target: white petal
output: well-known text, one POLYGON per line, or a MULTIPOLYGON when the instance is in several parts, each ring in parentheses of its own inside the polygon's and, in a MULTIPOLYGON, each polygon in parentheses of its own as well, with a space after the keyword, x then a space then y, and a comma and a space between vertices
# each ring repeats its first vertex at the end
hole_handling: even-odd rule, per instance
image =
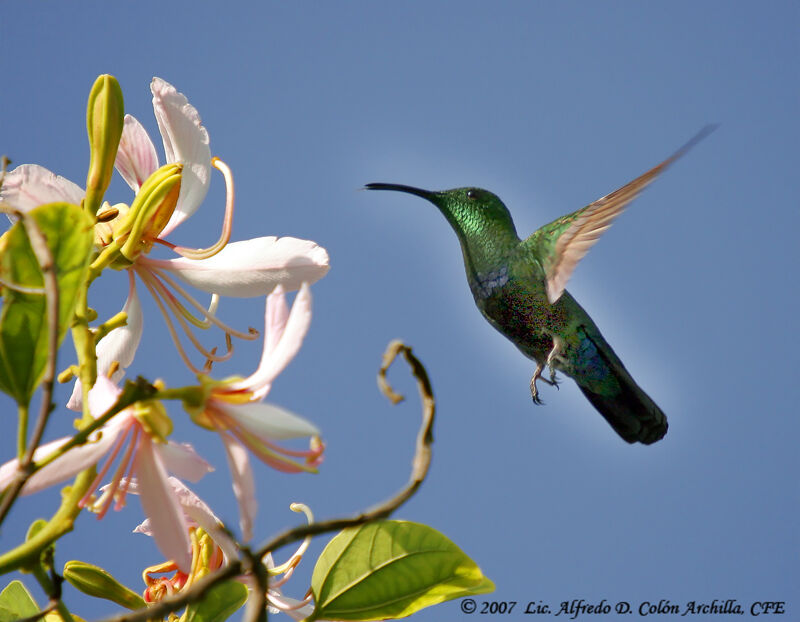
MULTIPOLYGON (((90 437, 90 441, 85 444, 71 449, 62 456, 38 471, 28 480, 22 490, 23 495, 31 494, 67 480, 86 468, 97 463, 109 449, 118 436, 120 427, 116 425, 108 425, 101 428, 102 434, 95 433, 90 437)), ((34 461, 39 461, 51 454, 68 441, 70 437, 65 437, 40 446, 34 453, 34 461)), ((0 466, 0 490, 4 489, 11 483, 19 461, 15 459, 0 466)))
POLYGON ((307 618, 313 611, 314 605, 309 603, 298 608, 301 601, 283 595, 281 591, 273 588, 269 590, 269 596, 280 603, 284 608, 278 608, 270 604, 269 611, 272 614, 277 614, 282 612, 299 622, 307 618))
POLYGON ((190 543, 186 519, 167 479, 167 474, 158 454, 154 449, 152 440, 144 437, 139 445, 136 466, 136 475, 139 486, 140 500, 145 513, 150 519, 150 525, 155 542, 166 559, 174 561, 182 571, 189 573, 191 565, 190 543))
MULTIPOLYGON (((117 328, 108 333, 97 345, 97 368, 98 376, 107 376, 115 361, 120 365, 110 379, 115 383, 121 381, 127 368, 133 361, 141 339, 143 328, 143 315, 140 302, 135 288, 133 278, 131 273, 131 283, 127 300, 123 309, 128 315, 128 322, 126 326, 117 328)), ((76 379, 71 396, 67 404, 67 408, 78 411, 82 410, 82 389, 80 380, 76 379)))
POLYGON ((224 432, 219 432, 225 448, 228 462, 231 471, 233 486, 233 491, 238 503, 240 512, 240 528, 242 532, 242 540, 249 541, 253 536, 252 529, 257 511, 257 502, 255 496, 254 480, 247 451, 230 435, 224 432))
POLYGON ((233 405, 214 399, 214 406, 232 418, 248 432, 263 440, 281 440, 312 436, 320 436, 318 428, 305 419, 287 410, 272 404, 258 402, 233 405))
POLYGON ((132 116, 125 114, 123 130, 115 162, 115 167, 134 192, 138 191, 147 178, 158 169, 158 159, 154 145, 140 122, 132 116))
POLYGON ((165 261, 140 258, 140 263, 152 265, 172 271, 184 281, 205 292, 234 297, 254 297, 269 294, 279 284, 283 285, 285 291, 295 291, 304 282, 313 283, 326 274, 329 268, 329 259, 326 250, 313 242, 289 237, 279 238, 269 236, 231 243, 215 256, 202 260, 191 260, 183 257, 165 261))
MULTIPOLYGON (((219 526, 223 523, 212 511, 206 503, 176 477, 169 477, 168 482, 184 513, 191 522, 203 528, 219 545, 230 560, 237 557, 236 545, 219 526)), ((152 522, 148 518, 134 529, 134 533, 141 533, 152 536, 152 522)), ((128 492, 139 495, 139 490, 138 480, 133 479, 128 486, 128 492)))
POLYGON ((86 194, 83 189, 67 179, 57 175, 45 168, 34 164, 24 164, 6 173, 0 193, 0 202, 4 202, 21 211, 26 212, 39 205, 54 202, 65 202, 79 205, 86 194))
POLYGON ((311 319, 311 295, 309 285, 304 282, 294 301, 284 330, 279 341, 272 351, 269 357, 263 358, 259 367, 251 376, 240 382, 231 385, 236 388, 248 388, 256 393, 256 398, 261 398, 264 388, 271 384, 298 352, 310 325, 311 319))
MULTIPOLYGON (((133 533, 140 533, 148 536, 152 536, 152 531, 151 522, 149 518, 145 518, 145 520, 134 528, 133 533)), ((133 492, 129 487, 127 492, 133 492)))
POLYGON ((264 345, 259 366, 264 364, 279 342, 280 338, 284 331, 289 314, 289 309, 287 304, 283 286, 279 285, 266 299, 265 314, 264 345))
POLYGON ((158 451, 167 470, 180 478, 195 482, 202 478, 205 474, 214 471, 214 467, 201 457, 190 444, 184 443, 180 444, 170 441, 166 444, 158 445, 158 451))
POLYGON ((229 559, 235 559, 238 555, 236 545, 224 531, 219 528, 222 523, 211 510, 208 505, 178 479, 170 476, 169 481, 182 508, 187 516, 211 535, 229 559))
POLYGON ((114 405, 121 391, 108 377, 98 375, 95 385, 89 392, 89 409, 91 413, 95 418, 101 415, 114 405))
POLYGON ((202 125, 199 114, 183 94, 178 92, 173 86, 156 76, 151 83, 154 111, 164 144, 167 163, 177 162, 184 164, 180 193, 176 210, 160 236, 165 236, 184 220, 193 214, 205 198, 210 182, 211 159, 208 133, 202 125))

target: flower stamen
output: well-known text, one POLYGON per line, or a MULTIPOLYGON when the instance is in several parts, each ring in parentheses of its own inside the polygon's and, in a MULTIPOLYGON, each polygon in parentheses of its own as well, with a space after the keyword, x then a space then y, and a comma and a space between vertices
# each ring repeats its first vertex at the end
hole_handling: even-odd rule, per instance
POLYGON ((231 340, 225 340, 229 350, 223 355, 215 355, 205 348, 199 341, 191 330, 186 321, 187 318, 196 320, 180 303, 155 275, 144 272, 138 272, 143 281, 151 283, 154 288, 151 292, 155 291, 159 293, 162 300, 173 313, 172 313, 182 328, 184 333, 194 346, 198 352, 206 358, 216 362, 222 362, 227 360, 232 356, 233 350, 231 340))
POLYGON ((225 213, 221 235, 218 241, 210 247, 205 249, 194 249, 170 245, 172 250, 186 258, 191 259, 205 259, 213 256, 220 252, 229 242, 231 233, 235 199, 235 192, 232 171, 223 161, 216 157, 212 157, 211 161, 211 165, 222 173, 225 180, 226 188, 226 202, 225 213))

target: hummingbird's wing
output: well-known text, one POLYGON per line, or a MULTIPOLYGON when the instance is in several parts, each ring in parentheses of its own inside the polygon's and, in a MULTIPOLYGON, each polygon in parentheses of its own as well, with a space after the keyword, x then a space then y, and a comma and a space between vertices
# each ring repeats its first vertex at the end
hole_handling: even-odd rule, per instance
POLYGON ((523 242, 524 247, 539 259, 545 272, 548 300, 552 305, 559 299, 576 265, 599 238, 603 232, 609 228, 613 221, 638 194, 669 166, 716 127, 712 125, 706 127, 670 157, 631 182, 577 211, 562 217, 539 229, 523 242))

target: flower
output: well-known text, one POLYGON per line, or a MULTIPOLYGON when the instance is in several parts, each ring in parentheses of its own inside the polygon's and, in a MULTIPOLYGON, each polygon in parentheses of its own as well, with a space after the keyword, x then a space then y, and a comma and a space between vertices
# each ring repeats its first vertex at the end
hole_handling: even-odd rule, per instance
MULTIPOLYGON (((78 506, 93 509, 101 519, 114 502, 116 511, 123 507, 131 478, 138 480, 142 506, 151 523, 155 540, 163 554, 186 570, 191 559, 187 552, 189 544, 184 514, 168 483, 168 470, 192 482, 214 469, 188 445, 166 441, 173 425, 159 402, 137 402, 114 416, 91 435, 86 443, 62 451, 71 438, 63 438, 40 446, 34 453, 34 461, 39 463, 56 456, 33 474, 22 489, 22 494, 30 494, 64 481, 107 458, 78 506), (112 477, 111 484, 105 487, 100 497, 95 499, 94 493, 120 453, 121 457, 112 477)), ((108 378, 101 376, 89 395, 89 410, 97 419, 115 403, 120 391, 108 378)), ((5 489, 13 478, 19 462, 15 459, 0 466, 0 490, 5 489)))
MULTIPOLYGON (((173 317, 206 362, 224 361, 231 356, 231 337, 254 339, 257 333, 237 331, 221 322, 215 315, 218 296, 255 297, 268 294, 281 284, 286 292, 296 290, 302 282, 313 283, 327 273, 329 265, 328 253, 314 242, 288 237, 266 236, 229 244, 234 202, 233 175, 220 159, 211 157, 209 136, 196 109, 170 83, 155 77, 151 83, 154 112, 163 141, 167 164, 160 168, 155 146, 139 120, 126 114, 114 165, 136 195, 131 205, 106 203, 99 212, 95 238, 100 254, 91 266, 95 276, 107 265, 137 275, 156 300, 183 362, 196 373, 200 371, 187 356, 173 322, 173 317), (220 240, 207 249, 193 249, 171 245, 164 238, 198 209, 208 193, 212 166, 222 172, 227 188, 226 211, 220 240), (215 325, 225 333, 228 350, 224 355, 203 347, 192 331, 192 325, 202 329, 215 325), (213 296, 208 309, 182 288, 175 277, 213 296), (155 243, 170 247, 179 257, 172 259, 150 259, 147 255, 155 243)), ((24 212, 41 204, 59 201, 80 204, 85 193, 78 185, 35 164, 24 164, 7 173, 0 194, 0 200, 24 212)), ((117 363, 120 372, 132 362, 143 328, 140 315, 132 322, 130 304, 139 309, 132 284, 126 308, 129 314, 129 329, 113 331, 98 343, 98 370, 107 370, 117 363), (102 345, 109 338, 113 343, 102 345)), ((82 401, 80 384, 78 380, 69 407, 80 410, 82 401)))
MULTIPOLYGON (((178 479, 170 476, 168 483, 184 514, 190 541, 188 552, 191 558, 190 570, 184 570, 171 560, 145 569, 143 577, 147 586, 143 596, 146 602, 155 602, 186 587, 222 566, 237 555, 236 545, 222 529, 223 525, 203 500, 178 479), (175 572, 171 577, 159 576, 171 572, 175 572)), ((135 528, 133 532, 154 536, 151 519, 147 519, 135 528)), ((128 491, 133 494, 140 494, 140 485, 134 480, 129 483, 128 491)))
MULTIPOLYGON (((147 568, 143 574, 147 585, 144 596, 146 602, 154 602, 183 589, 209 573, 223 566, 237 555, 234 543, 220 527, 222 523, 203 500, 177 478, 169 477, 169 483, 185 514, 192 541, 192 570, 188 573, 183 572, 171 561, 147 568), (158 577, 154 575, 175 572, 171 577, 158 577)), ((271 553, 266 554, 263 559, 269 576, 268 581, 267 600, 270 613, 276 614, 282 611, 297 621, 307 618, 313 611, 312 599, 310 594, 300 601, 283 595, 281 588, 291 577, 310 543, 310 537, 304 540, 293 555, 283 565, 275 566, 271 553)), ((306 505, 296 503, 290 506, 292 511, 304 513, 311 523, 314 518, 306 505)), ((134 533, 153 534, 149 518, 134 529, 134 533)), ((136 482, 132 482, 128 492, 138 494, 139 488, 136 482)), ((252 589, 255 582, 244 580, 252 589)))
POLYGON ((319 439, 319 431, 312 423, 280 407, 262 402, 273 382, 298 352, 309 327, 311 318, 311 293, 307 283, 302 283, 289 313, 283 288, 279 286, 267 298, 265 314, 264 346, 260 363, 252 375, 244 379, 231 379, 219 382, 201 378, 208 390, 204 403, 198 408, 187 408, 194 421, 203 427, 218 432, 224 445, 233 480, 233 488, 240 510, 240 526, 245 540, 252 538, 252 526, 257 511, 252 470, 247 449, 268 465, 285 472, 315 471, 322 458, 324 446, 319 439), (310 448, 306 450, 291 450, 277 445, 275 441, 311 436, 310 448))

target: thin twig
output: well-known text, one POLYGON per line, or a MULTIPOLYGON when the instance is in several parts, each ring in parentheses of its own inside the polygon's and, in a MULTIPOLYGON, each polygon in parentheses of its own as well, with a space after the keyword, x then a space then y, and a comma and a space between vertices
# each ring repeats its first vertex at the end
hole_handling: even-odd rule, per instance
POLYGON ((244 554, 243 569, 247 575, 251 575, 252 587, 252 591, 246 603, 244 619, 245 622, 267 622, 268 614, 267 605, 268 575, 265 567, 260 558, 252 553, 248 547, 241 550, 244 554))
MULTIPOLYGON (((424 367, 413 354, 411 349, 399 341, 393 341, 388 345, 379 374, 383 379, 381 389, 393 403, 397 401, 390 396, 397 396, 385 380, 385 372, 401 352, 409 364, 416 379, 422 403, 422 422, 417 438, 411 475, 405 487, 390 499, 353 517, 332 519, 327 521, 311 523, 286 530, 255 551, 252 556, 260 560, 267 553, 307 537, 358 526, 376 520, 387 518, 413 495, 425 479, 431 462, 432 431, 435 417, 435 402, 427 373, 424 367)), ((207 591, 220 582, 240 575, 244 569, 243 560, 233 560, 227 566, 193 584, 190 589, 165 598, 148 608, 102 620, 101 622, 144 622, 149 619, 160 619, 188 604, 201 599, 207 591)))

